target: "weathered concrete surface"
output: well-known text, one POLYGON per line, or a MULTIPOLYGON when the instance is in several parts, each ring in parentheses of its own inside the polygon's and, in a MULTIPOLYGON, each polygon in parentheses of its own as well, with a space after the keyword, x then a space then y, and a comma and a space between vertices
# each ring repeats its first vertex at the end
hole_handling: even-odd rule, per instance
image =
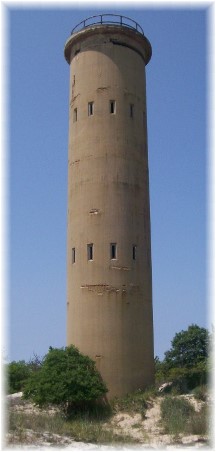
POLYGON ((146 112, 145 67, 151 55, 151 47, 146 38, 132 30, 122 27, 101 25, 89 28, 72 36, 66 43, 65 55, 70 65, 69 140, 68 165, 68 234, 67 279, 68 283, 67 296, 67 344, 75 344, 81 351, 94 359, 109 389, 108 397, 124 394, 153 383, 154 377, 152 301, 151 255, 147 136, 146 112), (117 243, 117 259, 111 259, 110 251, 110 243, 117 243), (87 244, 93 244, 93 260, 87 260, 87 244), (88 102, 94 102, 93 115, 88 116, 88 102), (110 113, 110 101, 115 101, 115 113, 110 113), (133 244, 137 247, 136 260, 133 260, 133 244), (75 248, 75 263, 72 263, 72 248, 75 248))

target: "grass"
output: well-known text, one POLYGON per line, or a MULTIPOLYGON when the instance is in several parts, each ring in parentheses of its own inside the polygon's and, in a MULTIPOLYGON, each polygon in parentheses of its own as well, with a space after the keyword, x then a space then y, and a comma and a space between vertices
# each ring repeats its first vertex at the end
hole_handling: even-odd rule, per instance
POLYGON ((138 429, 142 428, 142 424, 140 423, 134 423, 136 424, 132 424, 132 428, 136 429, 140 428, 138 429))
MULTIPOLYGON (((72 440, 102 444, 127 444, 138 443, 139 441, 130 436, 123 433, 115 433, 114 429, 108 423, 109 419, 116 413, 122 411, 129 413, 140 413, 144 419, 146 410, 149 405, 148 400, 155 395, 153 390, 148 391, 138 391, 123 398, 117 398, 112 401, 111 405, 95 405, 87 407, 83 410, 71 411, 70 416, 66 417, 59 412, 51 416, 48 414, 28 414, 9 411, 9 415, 8 430, 11 435, 11 442, 28 443, 31 439, 31 435, 27 435, 27 431, 34 431, 34 436, 47 432, 51 435, 58 434, 56 435, 67 436, 72 440)), ((50 442, 54 441, 54 438, 50 437, 50 442)))
POLYGON ((201 385, 197 387, 193 390, 194 397, 198 400, 205 401, 207 400, 207 393, 208 395, 207 386, 205 385, 201 385))
POLYGON ((151 399, 155 397, 156 393, 155 389, 148 389, 150 390, 143 391, 139 390, 133 393, 131 393, 124 397, 118 398, 113 399, 112 403, 111 403, 113 411, 116 412, 122 411, 131 414, 136 413, 140 413, 143 420, 145 417, 146 412, 147 408, 151 405, 151 399))
POLYGON ((207 406, 204 405, 199 412, 196 412, 191 415, 189 419, 186 427, 186 431, 190 434, 199 435, 208 435, 210 432, 210 419, 208 410, 207 406))
POLYGON ((92 419, 88 416, 82 416, 71 419, 64 419, 59 413, 52 416, 48 414, 30 414, 11 412, 9 416, 8 430, 12 435, 12 443, 14 438, 16 438, 16 442, 24 443, 29 442, 27 439, 26 430, 32 430, 35 434, 49 432, 50 435, 55 434, 64 436, 68 436, 71 440, 103 444, 107 443, 111 444, 120 443, 132 443, 135 441, 129 436, 116 434, 112 429, 105 428, 102 421, 92 419))
POLYGON ((196 412, 190 402, 182 398, 182 399, 176 397, 166 396, 161 403, 161 418, 164 429, 166 433, 176 436, 180 434, 185 434, 189 435, 193 434, 200 435, 204 435, 208 434, 208 419, 207 410, 205 406, 199 411, 201 412, 196 412))
MULTIPOLYGON (((17 412, 9 409, 8 416, 8 431, 10 434, 9 442, 15 444, 36 444, 41 435, 46 433, 46 437, 45 441, 60 444, 60 439, 56 435, 68 438, 68 442, 73 441, 89 442, 95 444, 129 444, 138 443, 139 440, 123 433, 116 433, 110 421, 114 414, 122 412, 130 414, 139 413, 144 420, 146 411, 151 405, 156 394, 154 390, 138 391, 121 398, 115 398, 110 405, 85 407, 85 410, 75 410, 70 413, 70 417, 67 417, 59 411, 52 415, 42 412, 39 414, 28 414, 24 412, 17 412)), ((164 433, 173 434, 176 440, 180 434, 191 435, 209 435, 209 414, 205 403, 200 412, 196 412, 194 408, 189 401, 183 398, 168 395, 163 397, 161 404, 161 422, 164 428, 164 433)), ((131 425, 132 429, 140 428, 142 431, 142 423, 139 422, 131 425)), ((197 391, 197 397, 202 398, 203 388, 197 391)))
POLYGON ((192 405, 186 400, 175 397, 167 396, 161 403, 161 417, 165 430, 165 432, 173 435, 177 435, 185 431, 186 424, 189 416, 191 414, 194 412, 192 405))

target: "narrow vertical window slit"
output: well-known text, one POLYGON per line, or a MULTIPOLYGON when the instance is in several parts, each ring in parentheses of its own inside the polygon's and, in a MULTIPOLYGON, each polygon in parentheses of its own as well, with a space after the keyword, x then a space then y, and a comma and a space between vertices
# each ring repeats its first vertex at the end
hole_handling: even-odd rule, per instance
POLYGON ((117 257, 117 244, 115 243, 111 243, 110 246, 110 258, 112 259, 116 259, 117 257))
POLYGON ((94 113, 94 102, 89 102, 88 105, 88 116, 92 116, 94 113))
POLYGON ((72 248, 72 264, 74 264, 76 259, 75 250, 75 248, 72 248))
POLYGON ((75 108, 73 112, 73 122, 77 122, 77 108, 75 108))
POLYGON ((135 245, 133 245, 132 252, 133 260, 136 260, 137 254, 137 246, 135 245))
POLYGON ((87 259, 89 260, 93 260, 93 244, 91 243, 92 244, 88 244, 87 247, 87 259))
POLYGON ((116 112, 116 101, 114 100, 110 100, 110 114, 115 114, 116 112))

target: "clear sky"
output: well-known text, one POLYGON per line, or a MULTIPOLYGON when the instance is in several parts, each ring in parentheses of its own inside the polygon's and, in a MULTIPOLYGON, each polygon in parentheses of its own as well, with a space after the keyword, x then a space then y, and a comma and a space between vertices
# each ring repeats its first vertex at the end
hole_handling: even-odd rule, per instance
POLYGON ((208 134, 207 113, 208 75, 207 71, 209 10, 206 5, 194 7, 146 7, 141 5, 133 7, 111 5, 100 9, 88 6, 68 8, 52 7, 33 9, 16 5, 7 9, 7 35, 5 41, 7 47, 9 84, 8 101, 9 147, 8 151, 9 215, 9 340, 6 352, 8 360, 29 360, 33 353, 43 356, 50 346, 61 347, 66 345, 66 249, 67 175, 69 68, 63 56, 64 44, 74 26, 85 18, 94 14, 111 12, 128 16, 140 24, 152 45, 153 55, 147 67, 147 101, 152 245, 154 333, 155 354, 162 358, 165 351, 169 349, 175 333, 185 329, 192 323, 208 327, 207 310, 207 180, 208 134))

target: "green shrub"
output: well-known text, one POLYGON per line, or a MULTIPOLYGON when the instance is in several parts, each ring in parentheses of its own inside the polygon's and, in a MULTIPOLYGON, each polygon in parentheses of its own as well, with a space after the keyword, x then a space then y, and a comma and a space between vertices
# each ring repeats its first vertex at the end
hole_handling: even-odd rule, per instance
POLYGON ((7 389, 9 393, 14 393, 22 391, 26 382, 28 379, 31 373, 31 371, 27 363, 23 360, 17 362, 13 361, 6 366, 6 374, 8 383, 8 387, 7 389))
POLYGON ((174 368, 170 368, 167 372, 166 378, 166 382, 172 381, 172 385, 171 392, 174 394, 183 394, 189 392, 198 386, 206 384, 207 380, 207 371, 205 363, 201 363, 193 368, 180 368, 176 367, 174 368))
POLYGON ((158 357, 156 355, 155 360, 155 384, 158 386, 168 381, 169 377, 169 367, 165 361, 160 361, 158 357))
POLYGON ((82 355, 73 345, 65 348, 59 349, 50 347, 49 351, 43 360, 39 370, 31 374, 26 383, 24 390, 24 398, 30 399, 39 406, 43 406, 49 404, 58 405, 68 414, 72 410, 86 409, 92 402, 103 397, 107 391, 105 384, 95 366, 95 363, 87 356, 82 355))
POLYGON ((202 328, 197 325, 191 324, 187 330, 176 333, 171 343, 171 349, 165 353, 165 358, 161 362, 157 356, 155 358, 155 380, 158 386, 163 383, 173 381, 173 391, 178 394, 181 394, 190 391, 196 387, 207 383, 209 376, 212 371, 212 353, 211 353, 213 338, 205 328, 202 328))
POLYGON ((182 398, 173 397, 167 396, 162 400, 161 405, 161 418, 166 432, 170 434, 177 435, 184 432, 186 430, 186 426, 190 415, 194 413, 194 409, 190 403, 186 400, 182 398))
POLYGON ((187 369, 183 368, 171 368, 169 372, 169 381, 170 379, 173 383, 172 388, 172 393, 175 394, 181 394, 186 393, 188 392, 187 373, 188 373, 187 369))
POLYGON ((33 354, 33 359, 32 357, 28 363, 23 360, 17 362, 13 361, 5 365, 5 369, 7 384, 6 390, 10 393, 14 393, 18 392, 23 391, 25 385, 27 381, 31 374, 39 370, 41 366, 41 359, 35 354, 33 354))

